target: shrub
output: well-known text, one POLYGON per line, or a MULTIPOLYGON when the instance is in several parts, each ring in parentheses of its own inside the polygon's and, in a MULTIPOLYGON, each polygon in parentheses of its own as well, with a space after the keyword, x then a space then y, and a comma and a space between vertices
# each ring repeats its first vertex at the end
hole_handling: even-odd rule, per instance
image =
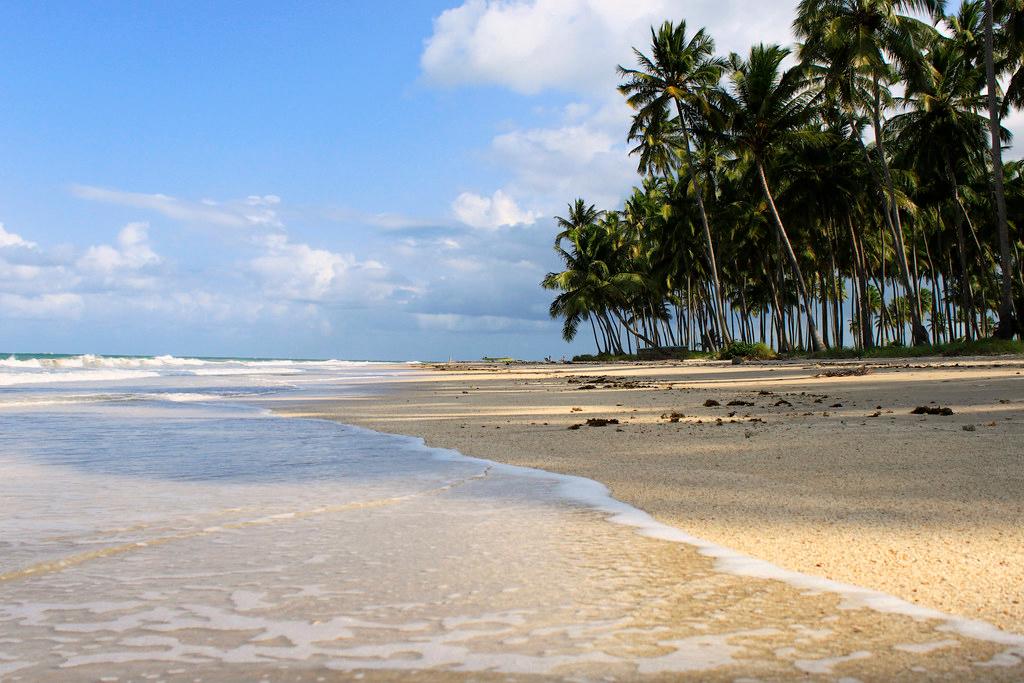
POLYGON ((768 346, 761 342, 753 343, 734 341, 724 347, 719 353, 718 357, 722 360, 727 360, 735 358, 753 359, 760 360, 768 360, 776 357, 775 352, 768 346))

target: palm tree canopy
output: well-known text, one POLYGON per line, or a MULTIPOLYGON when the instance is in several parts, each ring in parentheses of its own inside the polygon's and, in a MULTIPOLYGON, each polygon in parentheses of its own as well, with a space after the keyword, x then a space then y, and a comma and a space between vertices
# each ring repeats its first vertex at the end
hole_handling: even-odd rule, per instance
POLYGON ((710 115, 706 94, 717 87, 725 66, 724 60, 716 57, 714 41, 703 28, 688 38, 686 21, 681 21, 677 24, 667 20, 656 30, 651 28, 651 52, 650 57, 634 47, 634 52, 639 68, 631 69, 619 66, 617 71, 624 80, 618 88, 633 109, 641 112, 649 120, 659 121, 660 117, 658 110, 669 110, 674 103, 688 127, 710 115))
POLYGON ((770 149, 784 142, 795 141, 798 137, 812 135, 804 127, 814 116, 814 110, 809 105, 814 94, 808 89, 804 71, 798 67, 782 70, 781 66, 791 51, 776 45, 759 44, 751 48, 748 59, 744 59, 734 52, 730 57, 730 92, 723 97, 724 108, 728 115, 728 127, 729 137, 738 152, 750 154, 763 161, 770 149))

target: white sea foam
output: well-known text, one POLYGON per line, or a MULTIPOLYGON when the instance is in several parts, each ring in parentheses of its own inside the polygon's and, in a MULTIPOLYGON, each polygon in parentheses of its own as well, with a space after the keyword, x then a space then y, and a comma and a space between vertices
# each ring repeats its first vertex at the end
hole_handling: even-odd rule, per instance
POLYGON ((140 379, 165 375, 222 376, 296 375, 311 372, 323 373, 346 368, 357 368, 384 364, 370 361, 322 360, 257 360, 235 359, 201 359, 166 355, 151 357, 124 357, 85 354, 74 356, 52 356, 21 358, 14 356, 0 359, 0 386, 11 386, 65 382, 95 382, 140 379))
POLYGON ((59 372, 42 372, 0 373, 0 386, 78 382, 114 381, 130 379, 139 379, 159 376, 159 373, 153 371, 131 370, 67 370, 59 372))

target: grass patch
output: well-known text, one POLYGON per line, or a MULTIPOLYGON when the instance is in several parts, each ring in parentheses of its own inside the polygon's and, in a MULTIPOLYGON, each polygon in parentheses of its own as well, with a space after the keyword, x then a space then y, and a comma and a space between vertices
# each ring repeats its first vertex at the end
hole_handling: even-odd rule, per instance
POLYGON ((878 347, 867 351, 848 348, 831 349, 808 355, 811 359, 824 359, 873 358, 885 359, 936 356, 945 356, 949 357, 1024 354, 1024 342, 1015 340, 985 339, 971 342, 962 341, 936 345, 878 347))

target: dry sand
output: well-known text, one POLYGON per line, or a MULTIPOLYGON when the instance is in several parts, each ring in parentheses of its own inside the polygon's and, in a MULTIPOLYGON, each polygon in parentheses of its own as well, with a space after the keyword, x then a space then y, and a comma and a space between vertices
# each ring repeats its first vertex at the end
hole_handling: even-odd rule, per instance
POLYGON ((921 605, 990 622, 1010 631, 1024 632, 1024 359, 1004 358, 870 363, 864 376, 828 377, 822 373, 853 364, 767 363, 737 365, 701 362, 618 365, 442 365, 390 383, 381 394, 281 405, 282 412, 326 417, 382 431, 420 436, 430 444, 497 461, 589 477, 607 485, 614 496, 696 536, 796 570, 884 591, 921 605), (950 407, 953 415, 912 415, 916 406, 950 407), (585 426, 590 418, 618 419, 619 425, 585 426))

